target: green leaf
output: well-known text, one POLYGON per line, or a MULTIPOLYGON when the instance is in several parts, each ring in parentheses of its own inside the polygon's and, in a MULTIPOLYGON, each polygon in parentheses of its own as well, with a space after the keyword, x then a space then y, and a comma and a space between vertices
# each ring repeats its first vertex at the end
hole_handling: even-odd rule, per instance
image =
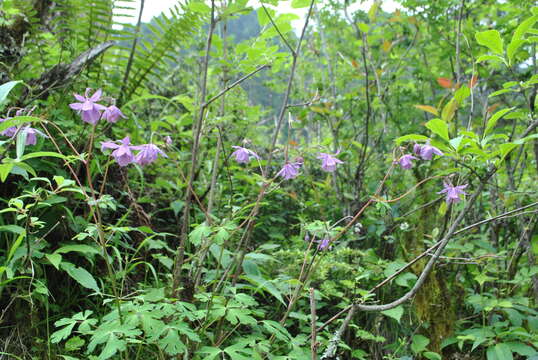
POLYGON ((506 64, 505 59, 497 55, 482 55, 477 58, 476 63, 478 63, 486 61, 492 61, 496 63, 501 62, 506 64))
POLYGON ((430 343, 430 340, 424 336, 419 334, 412 336, 411 351, 412 349, 413 353, 418 354, 425 350, 427 345, 430 343))
POLYGON ((427 136, 416 134, 410 134, 408 135, 402 136, 395 139, 396 144, 399 145, 404 142, 411 141, 427 141, 429 138, 427 136))
POLYGON ((211 229, 205 222, 195 227, 195 228, 189 235, 190 242, 197 246, 201 244, 202 240, 211 234, 211 229))
POLYGON ((469 87, 467 85, 463 85, 455 92, 454 97, 454 98, 458 104, 462 104, 463 101, 470 96, 471 92, 469 87))
POLYGON ((93 290, 97 293, 101 293, 100 292, 99 288, 93 276, 87 271, 83 268, 77 267, 73 264, 68 262, 61 262, 61 268, 68 273, 69 277, 70 276, 82 286, 89 289, 93 290))
POLYGON ((54 267, 58 270, 59 270, 59 266, 61 262, 62 258, 63 257, 59 254, 46 254, 45 256, 54 267))
POLYGON ((36 117, 30 116, 15 116, 17 117, 9 118, 2 122, 0 122, 0 132, 1 132, 9 128, 14 126, 18 126, 24 123, 40 122, 41 120, 42 119, 36 117))
POLYGON ((381 313, 394 319, 399 323, 404 312, 403 306, 400 305, 400 306, 395 307, 395 308, 383 311, 381 313))
POLYGON ((456 98, 453 98, 444 106, 441 115, 442 120, 449 122, 454 116, 456 110, 458 106, 458 101, 457 103, 456 98))
POLYGON ((14 163, 10 162, 9 163, 1 164, 0 165, 0 180, 1 182, 5 182, 5 181, 12 170, 14 166, 14 163))
POLYGON ((27 137, 28 133, 24 129, 20 129, 17 134, 16 143, 16 156, 17 160, 21 159, 24 153, 26 146, 27 137))
POLYGON ((428 352, 424 352, 422 355, 428 359, 433 360, 442 360, 442 359, 441 355, 435 352, 427 351, 428 352))
POLYGON ((494 114, 488 119, 484 133, 484 135, 488 135, 491 131, 495 126, 500 118, 501 118, 506 114, 514 109, 514 107, 510 108, 504 109, 498 111, 494 114))
POLYGON ((292 0, 291 5, 291 7, 296 9, 299 8, 304 8, 309 6, 311 2, 310 0, 292 0))
POLYGON ((214 347, 204 346, 197 351, 196 354, 202 354, 207 355, 202 357, 202 360, 212 360, 214 359, 221 354, 222 354, 222 350, 218 348, 214 347))
POLYGON ((436 118, 429 121, 424 125, 435 134, 439 136, 443 139, 447 141, 449 141, 448 128, 448 126, 446 122, 440 119, 436 118))
MULTIPOLYGON (((503 343, 499 343, 494 346, 494 349, 497 360, 513 360, 513 357, 512 352, 510 348, 507 344, 503 343)), ((489 353, 489 348, 488 351, 489 353)))
POLYGON ((66 245, 59 248, 55 251, 54 250, 54 254, 62 254, 72 252, 78 252, 84 254, 97 254, 101 251, 92 246, 81 244, 72 244, 70 245, 66 245))
POLYGON ((30 153, 23 156, 21 158, 22 161, 34 158, 47 157, 54 157, 66 160, 68 157, 58 153, 54 152, 33 152, 35 153, 30 153))
POLYGON ((481 32, 475 34, 476 39, 479 44, 487 47, 493 52, 499 55, 504 55, 503 45, 503 41, 500 34, 497 30, 489 30, 481 32))
POLYGON ((19 80, 15 81, 11 81, 0 85, 0 110, 2 110, 3 109, 7 102, 7 98, 9 94, 16 85, 23 83, 23 81, 19 80))
POLYGON ((508 343, 504 343, 509 347, 512 352, 515 352, 522 356, 529 356, 538 355, 538 351, 536 350, 532 347, 521 342, 506 342, 508 343))
POLYGON ((11 232, 17 234, 21 234, 26 231, 25 230, 24 228, 17 225, 4 225, 0 226, 0 232, 7 231, 7 232, 11 232))
POLYGON ((191 1, 188 6, 191 11, 202 14, 207 14, 211 11, 211 7, 208 6, 205 2, 201 1, 191 1))

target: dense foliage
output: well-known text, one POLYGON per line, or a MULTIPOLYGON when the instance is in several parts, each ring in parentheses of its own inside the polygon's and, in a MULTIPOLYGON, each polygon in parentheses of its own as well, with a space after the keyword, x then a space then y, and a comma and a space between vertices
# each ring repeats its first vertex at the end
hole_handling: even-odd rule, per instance
MULTIPOLYGON (((390 11, 378 0, 366 6, 359 1, 269 0, 253 5, 244 0, 186 1, 148 23, 126 17, 136 0, 3 0, 0 11, 0 359, 389 359, 538 359, 538 202, 537 65, 538 11, 531 0, 400 0, 398 9, 390 11)), ((142 13, 152 2, 140 0, 142 13)))

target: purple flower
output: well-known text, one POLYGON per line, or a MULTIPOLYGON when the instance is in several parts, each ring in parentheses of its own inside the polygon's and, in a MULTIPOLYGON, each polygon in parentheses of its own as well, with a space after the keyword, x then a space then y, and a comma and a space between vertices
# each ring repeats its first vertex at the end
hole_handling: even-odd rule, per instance
POLYGON ((90 88, 87 88, 84 97, 78 94, 74 94, 74 97, 80 102, 69 104, 72 109, 77 111, 82 114, 83 121, 87 122, 93 125, 97 123, 101 117, 101 110, 107 110, 105 106, 95 103, 101 99, 102 90, 98 89, 93 95, 89 96, 90 88))
POLYGON ((251 155, 257 159, 259 159, 259 156, 254 152, 250 150, 243 147, 237 146, 232 146, 232 148, 236 149, 232 154, 232 156, 234 156, 237 163, 248 163, 250 160, 251 155))
POLYGON ((27 126, 20 131, 26 131, 26 145, 35 145, 37 142, 37 135, 39 135, 43 137, 47 136, 40 131, 29 126, 27 126))
MULTIPOLYGON (((419 145, 420 148, 418 153, 415 151, 423 160, 431 160, 434 154, 441 156, 444 155, 439 149, 429 144, 429 142, 424 145, 421 146, 419 145)), ((416 149, 417 143, 414 148, 416 149)))
POLYGON ((160 155, 167 158, 168 156, 154 144, 146 144, 138 146, 131 147, 136 150, 140 150, 136 156, 134 161, 140 165, 144 166, 153 162, 158 159, 158 155, 160 155))
MULTIPOLYGON (((325 153, 320 153, 318 157, 317 158, 322 160, 322 165, 321 167, 323 171, 330 172, 334 172, 336 169, 337 164, 342 164, 343 162, 335 157, 335 156, 325 153)), ((338 153, 334 154, 337 155, 338 153)))
POLYGON ((417 159, 416 157, 410 154, 406 154, 402 156, 398 161, 400 165, 403 169, 408 169, 412 168, 413 164, 411 160, 417 159))
MULTIPOLYGON (((16 126, 12 126, 0 132, 0 135, 11 137, 12 137, 16 134, 17 130, 17 128, 16 126)), ((0 123, 10 119, 12 118, 8 117, 4 119, 2 118, 0 118, 0 123)))
POLYGON ((112 106, 107 107, 103 113, 103 118, 107 120, 109 122, 114 123, 118 121, 120 117, 122 118, 126 118, 119 108, 114 105, 110 105, 112 106))
POLYGON ((277 174, 277 176, 281 176, 286 180, 292 179, 298 176, 298 171, 302 164, 297 162, 293 163, 292 163, 287 162, 283 167, 277 174))
POLYGON ((165 141, 166 145, 170 146, 174 143, 173 142, 171 137, 167 135, 165 138, 165 141))
MULTIPOLYGON (((47 137, 42 132, 29 126, 26 126, 20 130, 26 132, 26 145, 35 145, 37 142, 37 135, 39 135, 43 137, 47 137)), ((1 135, 9 137, 13 137, 18 134, 16 126, 13 126, 8 128, 1 132, 0 131, 0 135, 1 135)), ((10 119, 9 117, 5 119, 0 119, 0 123, 10 119)), ((16 115, 19 116, 19 114, 16 115)))
POLYGON ((122 143, 119 145, 114 142, 101 142, 101 150, 103 151, 106 149, 116 149, 112 153, 112 155, 121 167, 125 166, 135 161, 134 155, 131 150, 136 146, 131 146, 130 142, 130 138, 128 136, 118 142, 122 143))
POLYGON ((328 249, 330 249, 329 244, 330 246, 330 238, 326 237, 319 241, 318 250, 321 251, 328 249))
POLYGON ((420 156, 421 155, 422 145, 421 145, 417 143, 415 143, 413 147, 413 152, 418 156, 420 156))
POLYGON ((462 190, 464 189, 468 186, 467 184, 458 186, 454 186, 450 183, 448 182, 444 182, 443 184, 445 188, 436 194, 441 194, 446 193, 446 200, 447 204, 450 203, 456 203, 460 201, 461 200, 460 195, 468 195, 462 190))

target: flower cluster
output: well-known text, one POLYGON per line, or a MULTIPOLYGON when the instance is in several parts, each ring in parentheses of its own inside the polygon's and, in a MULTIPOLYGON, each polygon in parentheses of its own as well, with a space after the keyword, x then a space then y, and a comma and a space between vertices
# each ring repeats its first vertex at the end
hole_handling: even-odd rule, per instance
MULTIPOLYGON (((26 145, 35 145, 37 142, 37 135, 46 138, 46 135, 40 131, 27 125, 20 128, 20 129, 15 126, 10 127, 1 132, 0 131, 0 135, 6 136, 12 138, 16 136, 20 132, 26 133, 26 145)), ((17 116, 29 115, 31 111, 24 115, 24 110, 20 109, 14 114, 17 116)), ((9 116, 5 118, 0 118, 0 123, 13 118, 9 116)))
MULTIPOLYGON (((287 161, 276 175, 288 180, 299 176, 299 171, 302 166, 304 161, 302 157, 298 157, 293 161, 287 161)), ((260 157, 253 151, 243 147, 237 146, 231 146, 235 150, 232 154, 238 164, 249 163, 252 158, 260 159, 260 157)), ((325 153, 321 153, 316 157, 321 160, 322 160, 321 169, 326 172, 335 172, 337 164, 342 164, 343 162, 335 157, 339 152, 333 155, 325 153)))
POLYGON ((430 145, 429 140, 425 145, 415 144, 413 148, 413 151, 416 156, 409 154, 405 154, 400 157, 398 161, 399 165, 404 169, 411 169, 413 165, 412 160, 419 160, 418 156, 424 160, 432 160, 434 154, 440 156, 444 155, 439 149, 431 145, 430 145))
POLYGON ((142 166, 144 166, 156 161, 159 155, 167 158, 168 156, 154 144, 132 145, 128 136, 123 139, 113 142, 109 141, 101 142, 101 150, 103 151, 109 149, 115 150, 111 154, 119 165, 123 167, 131 163, 136 163, 142 166), (140 151, 135 155, 133 151, 140 151))
POLYGON ((74 97, 79 101, 68 105, 73 109, 77 111, 81 116, 82 120, 93 125, 96 125, 98 121, 102 118, 111 123, 115 123, 121 118, 125 118, 125 117, 121 110, 113 104, 107 107, 96 102, 101 101, 102 91, 100 88, 90 96, 89 94, 91 89, 87 88, 84 95, 74 94, 74 97))

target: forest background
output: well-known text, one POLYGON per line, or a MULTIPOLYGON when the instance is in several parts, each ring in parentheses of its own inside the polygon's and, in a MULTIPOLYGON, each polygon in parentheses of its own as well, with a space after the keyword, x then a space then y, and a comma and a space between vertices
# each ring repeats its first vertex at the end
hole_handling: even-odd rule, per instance
POLYGON ((400 0, 385 8, 382 1, 269 0, 251 5, 246 0, 180 1, 169 11, 146 23, 141 20, 152 1, 116 0, 2 0, 0 10, 0 359, 275 359, 538 359, 538 236, 537 232, 538 120, 536 116, 538 11, 531 0, 400 0))

